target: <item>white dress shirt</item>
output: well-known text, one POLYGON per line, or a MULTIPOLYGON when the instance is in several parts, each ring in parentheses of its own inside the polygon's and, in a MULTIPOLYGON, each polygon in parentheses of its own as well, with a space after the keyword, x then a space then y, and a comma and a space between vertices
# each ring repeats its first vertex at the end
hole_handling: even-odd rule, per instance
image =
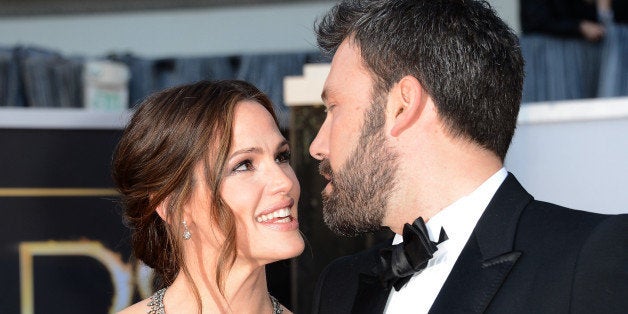
MULTIPOLYGON (((434 242, 438 240, 441 228, 445 229, 448 239, 437 246, 437 250, 425 269, 415 274, 405 286, 398 291, 393 288, 389 296, 385 310, 386 314, 397 313, 427 313, 431 307, 483 212, 499 187, 507 176, 506 168, 501 168, 469 195, 465 196, 443 209, 430 219, 426 224, 430 239, 434 242)), ((397 234, 393 240, 393 244, 401 243, 403 240, 402 236, 397 234)))

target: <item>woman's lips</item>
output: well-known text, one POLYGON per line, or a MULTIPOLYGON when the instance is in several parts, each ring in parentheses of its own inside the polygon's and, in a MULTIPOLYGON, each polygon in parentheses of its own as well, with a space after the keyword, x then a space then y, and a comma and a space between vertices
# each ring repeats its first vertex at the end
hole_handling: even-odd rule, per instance
POLYGON ((274 209, 267 210, 256 216, 255 219, 258 223, 275 230, 283 231, 287 231, 294 230, 298 229, 298 221, 295 214, 292 213, 297 209, 293 209, 294 204, 294 200, 291 199, 287 201, 274 207, 274 209))

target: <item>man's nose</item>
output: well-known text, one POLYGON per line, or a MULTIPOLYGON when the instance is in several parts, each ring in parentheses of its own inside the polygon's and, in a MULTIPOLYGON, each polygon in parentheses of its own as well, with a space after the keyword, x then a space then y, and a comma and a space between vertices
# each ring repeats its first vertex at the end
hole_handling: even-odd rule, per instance
POLYGON ((327 118, 319 130, 316 136, 310 145, 309 150, 310 155, 317 160, 321 160, 325 158, 329 155, 329 134, 327 118))

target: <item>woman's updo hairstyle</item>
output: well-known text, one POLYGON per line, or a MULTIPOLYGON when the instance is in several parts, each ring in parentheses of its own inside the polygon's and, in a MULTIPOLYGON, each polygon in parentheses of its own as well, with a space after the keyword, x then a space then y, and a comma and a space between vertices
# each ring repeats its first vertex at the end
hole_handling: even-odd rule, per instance
POLYGON ((209 210, 212 222, 226 238, 218 258, 218 269, 215 280, 220 290, 224 294, 224 278, 236 259, 236 229, 233 214, 220 198, 219 190, 232 139, 232 126, 236 104, 246 100, 258 102, 267 109, 277 124, 276 117, 269 99, 253 85, 242 81, 228 80, 224 81, 205 81, 168 89, 151 95, 139 105, 125 130, 114 154, 112 168, 113 178, 121 195, 126 223, 131 230, 131 244, 134 256, 154 270, 163 287, 171 285, 180 270, 193 282, 183 258, 182 243, 183 239, 182 208, 190 199, 194 184, 194 169, 201 161, 205 166, 205 175, 212 197, 209 210), (160 206, 165 206, 167 222, 162 219, 155 210, 160 206))

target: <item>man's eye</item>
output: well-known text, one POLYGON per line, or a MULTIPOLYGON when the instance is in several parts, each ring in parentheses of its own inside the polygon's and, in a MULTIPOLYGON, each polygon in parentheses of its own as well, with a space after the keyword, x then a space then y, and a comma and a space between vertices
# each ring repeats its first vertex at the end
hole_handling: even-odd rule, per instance
POLYGON ((324 111, 326 113, 328 113, 332 111, 335 106, 334 104, 330 104, 330 105, 325 106, 324 111))
POLYGON ((286 151, 279 153, 275 159, 276 162, 279 163, 289 163, 291 159, 291 152, 287 150, 286 151))

